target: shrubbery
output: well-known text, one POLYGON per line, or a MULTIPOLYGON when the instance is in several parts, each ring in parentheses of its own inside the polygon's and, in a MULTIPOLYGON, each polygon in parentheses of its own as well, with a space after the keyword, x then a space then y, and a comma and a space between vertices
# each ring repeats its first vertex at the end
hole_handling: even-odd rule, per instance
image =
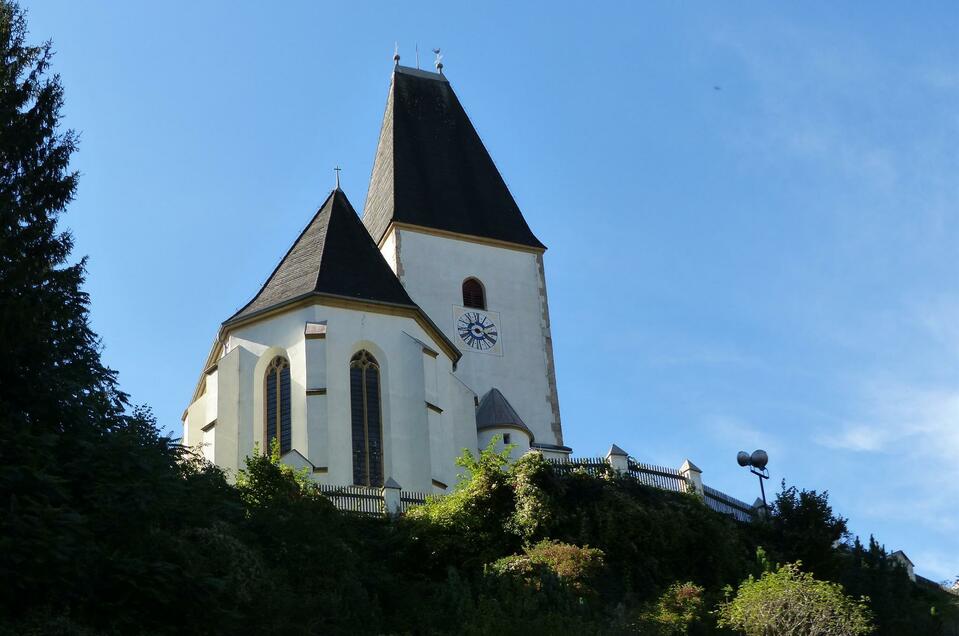
POLYGON ((855 636, 872 632, 873 626, 866 598, 855 599, 846 595, 841 584, 816 580, 811 574, 801 571, 799 562, 785 565, 773 572, 766 572, 758 579, 750 577, 740 585, 734 598, 719 607, 719 625, 729 627, 749 636, 766 636, 772 634, 785 634, 835 636, 855 636))

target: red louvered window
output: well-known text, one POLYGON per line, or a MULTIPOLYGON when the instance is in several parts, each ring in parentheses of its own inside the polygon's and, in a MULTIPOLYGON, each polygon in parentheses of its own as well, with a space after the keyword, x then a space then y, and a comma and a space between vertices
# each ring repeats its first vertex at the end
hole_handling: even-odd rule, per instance
POLYGON ((469 308, 486 309, 485 294, 483 286, 480 281, 474 278, 469 278, 464 281, 462 286, 463 300, 463 306, 469 308))

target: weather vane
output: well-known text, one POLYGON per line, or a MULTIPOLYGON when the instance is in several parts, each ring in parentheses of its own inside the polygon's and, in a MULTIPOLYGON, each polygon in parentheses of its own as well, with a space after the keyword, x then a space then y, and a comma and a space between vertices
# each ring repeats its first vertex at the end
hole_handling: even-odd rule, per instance
POLYGON ((395 42, 393 59, 395 65, 398 65, 400 60, 400 56, 398 50, 398 42, 395 42))
POLYGON ((335 176, 335 189, 338 190, 340 189, 340 173, 341 169, 338 165, 334 168, 335 176))
POLYGON ((442 57, 440 48, 436 48, 432 50, 436 56, 434 63, 438 73, 442 74, 443 65, 442 61, 442 57))

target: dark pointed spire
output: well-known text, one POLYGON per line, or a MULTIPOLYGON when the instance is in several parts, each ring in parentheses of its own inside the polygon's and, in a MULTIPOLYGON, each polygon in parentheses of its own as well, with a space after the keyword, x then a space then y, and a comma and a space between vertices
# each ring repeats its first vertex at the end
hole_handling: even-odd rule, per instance
POLYGON ((538 249, 546 249, 530 229, 498 170, 444 75, 396 65, 393 74, 363 217, 363 221, 376 242, 380 242, 392 222, 396 222, 521 245, 538 249))
POLYGON ((254 298, 226 322, 226 323, 295 301, 312 294, 321 294, 412 307, 416 307, 374 243, 343 192, 337 187, 328 197, 254 298))

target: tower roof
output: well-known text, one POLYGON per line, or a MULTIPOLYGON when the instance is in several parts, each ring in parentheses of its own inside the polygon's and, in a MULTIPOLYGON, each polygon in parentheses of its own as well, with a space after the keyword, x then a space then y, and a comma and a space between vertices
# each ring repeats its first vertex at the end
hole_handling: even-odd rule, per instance
POLYGON ((312 294, 322 294, 417 308, 377 248, 343 192, 337 188, 328 197, 253 299, 229 319, 227 323, 297 300, 312 294))
POLYGON ((532 442, 534 437, 532 433, 502 393, 494 387, 487 392, 480 402, 476 412, 477 430, 481 430, 493 428, 512 427, 526 432, 532 442))
POLYGON ((397 66, 394 70, 378 145, 363 220, 374 240, 380 241, 393 221, 417 226, 506 242, 539 249, 546 249, 531 231, 495 165, 449 83, 443 75, 397 66))

